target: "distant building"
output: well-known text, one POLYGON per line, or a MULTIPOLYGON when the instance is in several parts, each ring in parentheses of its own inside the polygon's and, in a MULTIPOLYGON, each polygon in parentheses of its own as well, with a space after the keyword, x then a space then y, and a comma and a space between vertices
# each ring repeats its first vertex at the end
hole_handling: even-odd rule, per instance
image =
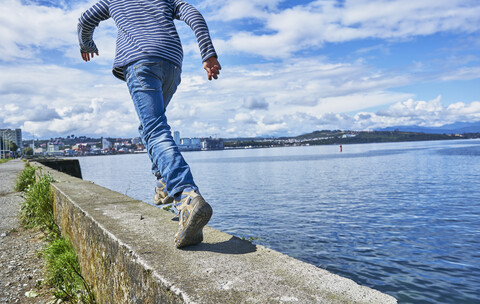
POLYGON ((0 137, 1 137, 6 140, 9 140, 13 142, 17 145, 17 147, 21 149, 23 148, 22 137, 22 130, 20 129, 10 130, 12 129, 0 129, 0 137))
POLYGON ((173 136, 174 140, 178 147, 180 151, 189 151, 212 150, 224 150, 224 144, 223 139, 213 138, 212 137, 208 138, 180 138, 180 131, 174 131, 173 136))
POLYGON ((102 150, 110 150, 112 147, 112 143, 106 139, 102 138, 102 150))
POLYGON ((209 137, 211 138, 206 138, 202 139, 202 150, 223 150, 224 148, 224 143, 223 139, 213 138, 209 137))
POLYGON ((185 138, 181 139, 181 143, 182 144, 178 145, 180 151, 198 151, 202 149, 202 142, 200 138, 185 138))
POLYGON ((89 152, 90 155, 98 155, 102 153, 102 149, 100 148, 94 147, 93 146, 89 152))
POLYGON ((77 155, 83 155, 87 154, 90 150, 91 148, 89 144, 87 143, 78 143, 71 148, 74 150, 75 150, 77 155))
POLYGON ((174 141, 177 145, 177 146, 181 144, 180 136, 180 132, 178 131, 174 131, 173 135, 174 141))
POLYGON ((59 146, 58 144, 50 143, 52 142, 48 143, 47 148, 47 153, 51 153, 58 152, 59 150, 59 146))
POLYGON ((64 151, 64 155, 67 156, 76 156, 77 152, 75 150, 71 149, 65 149, 64 151))
POLYGON ((41 147, 37 148, 36 147, 33 151, 33 154, 36 155, 44 155, 45 153, 45 149, 44 149, 41 147))
POLYGON ((59 144, 53 142, 49 142, 47 145, 47 149, 46 154, 50 156, 63 156, 64 154, 64 152, 59 150, 59 144))
POLYGON ((137 145, 142 143, 141 139, 139 138, 141 137, 134 137, 136 138, 132 138, 131 143, 137 145))

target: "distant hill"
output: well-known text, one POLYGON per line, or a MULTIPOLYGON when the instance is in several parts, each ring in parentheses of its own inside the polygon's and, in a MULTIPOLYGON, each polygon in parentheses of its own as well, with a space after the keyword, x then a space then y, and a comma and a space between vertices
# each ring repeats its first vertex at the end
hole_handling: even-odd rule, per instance
POLYGON ((381 129, 377 129, 374 131, 393 131, 397 130, 403 132, 415 132, 419 133, 440 134, 455 134, 476 133, 480 133, 480 121, 478 122, 472 122, 470 123, 460 122, 449 124, 439 127, 431 127, 409 126, 394 126, 381 129))
POLYGON ((480 132, 461 135, 457 135, 457 133, 451 133, 441 134, 422 132, 411 132, 396 130, 389 131, 356 131, 326 130, 318 131, 294 137, 264 138, 248 138, 241 140, 225 140, 224 144, 226 148, 253 148, 276 147, 310 145, 329 145, 371 143, 394 142, 417 141, 440 140, 448 140, 474 138, 480 138, 480 132))

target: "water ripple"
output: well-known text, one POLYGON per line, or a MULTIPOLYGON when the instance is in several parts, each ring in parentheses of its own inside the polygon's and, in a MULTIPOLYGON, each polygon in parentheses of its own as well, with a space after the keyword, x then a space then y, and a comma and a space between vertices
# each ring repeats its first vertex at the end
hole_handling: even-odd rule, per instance
MULTIPOLYGON (((480 141, 453 141, 352 145, 344 145, 344 152, 339 153, 337 146, 328 146, 195 152, 185 154, 200 188, 215 210, 210 225, 237 236, 260 237, 256 242, 394 296, 402 303, 479 303, 480 277, 480 163, 476 157, 480 154, 480 141)), ((84 178, 150 203, 153 184, 146 155, 117 156, 80 158, 84 178)))

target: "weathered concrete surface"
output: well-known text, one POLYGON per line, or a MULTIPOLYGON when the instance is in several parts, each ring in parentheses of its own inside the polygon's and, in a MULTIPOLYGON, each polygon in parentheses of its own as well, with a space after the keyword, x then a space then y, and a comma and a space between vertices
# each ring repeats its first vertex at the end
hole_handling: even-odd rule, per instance
POLYGON ((93 287, 99 303, 383 303, 396 303, 395 299, 372 289, 358 285, 354 282, 261 246, 252 244, 209 227, 204 228, 205 243, 181 250, 175 248, 173 238, 178 226, 178 222, 172 220, 173 214, 88 182, 45 168, 57 181, 52 185, 55 197, 55 214, 63 232, 70 236, 78 253, 83 272, 93 287))

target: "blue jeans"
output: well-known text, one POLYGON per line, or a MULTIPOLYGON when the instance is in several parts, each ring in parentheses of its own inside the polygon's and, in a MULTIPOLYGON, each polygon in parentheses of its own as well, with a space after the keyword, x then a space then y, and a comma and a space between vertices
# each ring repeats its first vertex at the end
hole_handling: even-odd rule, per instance
POLYGON ((125 67, 124 74, 137 114, 140 120, 139 132, 152 163, 152 171, 158 179, 162 178, 166 181, 168 195, 173 197, 184 189, 190 187, 197 190, 189 167, 180 152, 172 137, 165 113, 167 107, 181 80, 181 68, 166 60, 156 57, 149 57, 133 62, 125 67))

